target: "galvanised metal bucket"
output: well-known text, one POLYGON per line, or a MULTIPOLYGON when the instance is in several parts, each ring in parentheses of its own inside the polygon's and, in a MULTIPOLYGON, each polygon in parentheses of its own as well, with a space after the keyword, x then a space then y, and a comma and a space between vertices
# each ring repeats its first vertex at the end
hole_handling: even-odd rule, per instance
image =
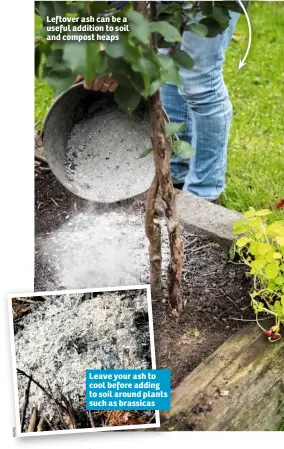
POLYGON ((131 118, 116 106, 113 93, 95 92, 84 88, 82 82, 71 87, 59 96, 52 105, 45 118, 42 130, 43 145, 47 161, 53 173, 62 184, 73 193, 85 199, 102 203, 110 203, 133 197, 146 191, 149 187, 154 175, 154 164, 152 155, 140 158, 141 153, 147 148, 151 147, 149 114, 146 104, 141 103, 131 118), (73 142, 70 148, 70 138, 78 127, 80 132, 73 142), (97 129, 98 125, 102 129, 97 129), (83 122, 84 126, 80 127, 83 122))

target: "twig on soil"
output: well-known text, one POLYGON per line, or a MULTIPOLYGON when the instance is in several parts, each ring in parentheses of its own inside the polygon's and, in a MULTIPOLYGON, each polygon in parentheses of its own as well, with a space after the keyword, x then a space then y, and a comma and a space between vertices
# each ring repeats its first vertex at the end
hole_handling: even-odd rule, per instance
POLYGON ((35 301, 28 298, 12 298, 19 301, 30 303, 37 304, 38 304, 38 301, 35 301))
POLYGON ((35 154, 35 160, 42 163, 46 165, 48 165, 47 162, 45 158, 40 156, 40 155, 35 154))
POLYGON ((44 419, 46 423, 47 423, 51 430, 55 431, 56 430, 52 425, 47 416, 44 416, 44 419))
POLYGON ((21 432, 25 431, 24 430, 24 426, 25 422, 26 412, 29 400, 30 387, 31 385, 32 377, 30 377, 28 381, 27 387, 25 391, 25 401, 24 403, 22 416, 21 423, 21 432))
POLYGON ((62 407, 65 413, 67 413, 67 412, 60 402, 56 400, 52 392, 51 387, 48 381, 47 380, 49 391, 50 389, 50 397, 54 402, 56 406, 57 410, 63 425, 67 430, 68 428, 68 426, 66 424, 61 411, 62 407))
POLYGON ((92 414, 92 413, 93 412, 89 411, 88 410, 87 415, 91 424, 91 427, 94 428, 96 427, 94 421, 92 414))
POLYGON ((212 242, 210 243, 209 243, 205 245, 204 245, 192 250, 191 252, 190 250, 188 254, 191 254, 198 251, 213 245, 215 244, 212 242))
POLYGON ((68 396, 68 399, 61 391, 61 398, 65 405, 66 406, 71 423, 70 423, 73 429, 75 429, 77 428, 76 421, 73 408, 72 405, 70 396, 68 396))
POLYGON ((42 416, 39 421, 37 428, 37 432, 39 432, 43 431, 45 423, 46 423, 46 419, 45 416, 42 416))
POLYGON ((52 170, 48 167, 43 167, 39 166, 39 170, 42 172, 49 172, 52 170))
POLYGON ((230 302, 232 302, 233 305, 239 310, 239 309, 236 304, 236 300, 234 299, 226 292, 221 288, 219 288, 219 290, 222 294, 228 298, 230 302))
MULTIPOLYGON (((44 387, 37 381, 31 376, 27 374, 22 370, 18 368, 17 369, 17 373, 26 377, 32 380, 32 382, 40 388, 49 398, 50 399, 62 410, 66 413, 68 413, 68 410, 53 396, 52 391, 50 394, 45 387, 44 387)), ((50 386, 49 387, 50 389, 50 386)), ((64 420, 63 421, 64 423, 64 420)))
POLYGON ((196 238, 195 238, 192 240, 185 243, 184 244, 184 249, 187 249, 193 246, 198 240, 197 236, 196 238))
POLYGON ((37 408, 35 407, 33 407, 31 416, 27 432, 34 432, 36 427, 37 417, 37 408))
POLYGON ((59 207, 58 203, 51 197, 50 198, 57 207, 59 207))
MULTIPOLYGON (((255 319, 243 319, 232 317, 228 317, 228 319, 236 321, 249 322, 256 322, 257 320, 255 319)), ((271 317, 264 317, 266 318, 262 318, 258 319, 258 321, 272 320, 271 319, 271 317)))
POLYGON ((148 422, 149 425, 151 422, 152 422, 156 415, 155 414, 154 412, 153 414, 148 422))

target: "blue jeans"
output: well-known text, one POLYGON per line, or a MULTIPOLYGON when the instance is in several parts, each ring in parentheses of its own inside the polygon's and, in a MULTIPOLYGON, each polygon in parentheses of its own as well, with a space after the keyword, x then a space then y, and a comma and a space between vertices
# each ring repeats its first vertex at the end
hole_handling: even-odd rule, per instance
POLYGON ((186 122, 187 126, 185 131, 178 136, 182 139, 188 141, 194 147, 195 155, 189 160, 173 156, 171 160, 171 171, 174 184, 183 184, 183 190, 191 195, 195 195, 207 199, 216 199, 225 188, 225 177, 227 158, 227 149, 230 124, 232 116, 232 107, 222 73, 225 52, 231 40, 239 15, 238 13, 231 12, 231 21, 225 32, 214 38, 201 37, 189 32, 184 33, 181 49, 185 51, 191 56, 195 63, 193 69, 180 69, 183 88, 182 92, 173 84, 168 83, 161 90, 163 106, 172 122, 186 122))

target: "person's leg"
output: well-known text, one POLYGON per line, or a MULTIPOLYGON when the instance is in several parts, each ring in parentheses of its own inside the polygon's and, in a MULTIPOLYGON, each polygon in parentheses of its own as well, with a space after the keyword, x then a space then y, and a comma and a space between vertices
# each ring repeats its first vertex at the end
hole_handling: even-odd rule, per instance
MULTIPOLYGON (((179 94, 177 86, 168 82, 161 90, 162 103, 165 110, 171 122, 186 123, 186 129, 182 132, 177 134, 180 139, 188 141, 191 141, 191 119, 188 113, 188 107, 182 96, 179 94)), ((186 177, 189 171, 189 159, 182 159, 176 156, 172 156, 171 161, 171 173, 174 185, 183 185, 186 177)))
POLYGON ((188 116, 191 117, 192 135, 190 141, 196 153, 190 160, 190 168, 185 180, 183 189, 190 194, 207 199, 216 199, 225 188, 225 177, 229 129, 232 115, 232 107, 224 81, 222 71, 225 52, 230 41, 239 16, 237 13, 231 13, 231 19, 229 27, 223 33, 214 38, 204 38, 189 32, 185 32, 182 47, 193 59, 196 65, 191 69, 180 69, 181 76, 184 88, 180 93, 188 106, 188 116))

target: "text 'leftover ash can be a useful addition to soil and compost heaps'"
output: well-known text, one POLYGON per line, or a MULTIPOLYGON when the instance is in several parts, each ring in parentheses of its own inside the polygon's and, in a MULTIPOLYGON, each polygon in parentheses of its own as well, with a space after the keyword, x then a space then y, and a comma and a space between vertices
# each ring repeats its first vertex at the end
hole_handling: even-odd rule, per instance
POLYGON ((112 93, 103 93, 85 89, 81 83, 71 87, 56 99, 46 116, 42 129, 44 151, 49 165, 53 173, 63 185, 73 193, 85 199, 103 203, 110 203, 133 197, 146 191, 149 187, 154 175, 154 162, 151 156, 140 158, 141 153, 147 148, 151 147, 151 134, 149 112, 146 103, 141 103, 131 117, 117 106, 112 93))

